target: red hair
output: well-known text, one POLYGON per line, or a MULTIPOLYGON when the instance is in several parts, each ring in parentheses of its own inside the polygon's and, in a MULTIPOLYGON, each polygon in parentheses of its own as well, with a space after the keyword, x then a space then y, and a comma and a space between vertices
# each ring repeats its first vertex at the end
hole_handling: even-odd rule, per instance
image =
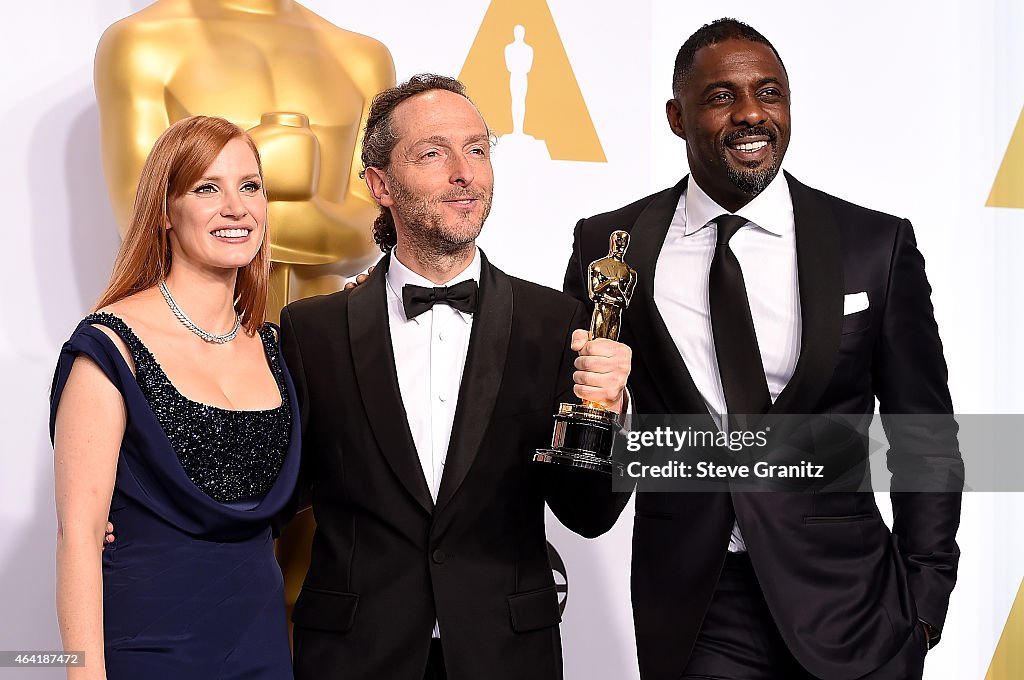
MULTIPOLYGON (((174 123, 158 139, 143 166, 129 225, 116 258, 110 280, 94 309, 100 309, 141 291, 154 287, 169 274, 171 263, 171 249, 169 235, 164 226, 167 216, 167 205, 170 200, 180 197, 198 180, 230 141, 239 138, 244 139, 254 154, 261 176, 262 167, 257 147, 247 131, 220 117, 192 116, 174 123)), ((269 235, 266 231, 259 250, 251 262, 238 270, 234 292, 235 308, 247 333, 253 335, 265 321, 270 270, 270 252, 269 235)))

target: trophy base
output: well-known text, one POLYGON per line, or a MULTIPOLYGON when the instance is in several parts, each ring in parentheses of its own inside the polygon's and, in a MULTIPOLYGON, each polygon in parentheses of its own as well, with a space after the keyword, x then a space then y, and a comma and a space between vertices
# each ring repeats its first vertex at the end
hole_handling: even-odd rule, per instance
POLYGON ((537 449, 533 458, 533 462, 547 463, 585 469, 615 476, 624 476, 624 466, 620 462, 594 456, 579 452, 568 452, 549 449, 537 449))
POLYGON ((599 407, 588 405, 562 403, 555 417, 556 423, 550 448, 537 449, 533 457, 533 462, 562 465, 591 470, 611 475, 623 476, 624 466, 619 462, 611 459, 612 445, 617 423, 617 414, 599 407))

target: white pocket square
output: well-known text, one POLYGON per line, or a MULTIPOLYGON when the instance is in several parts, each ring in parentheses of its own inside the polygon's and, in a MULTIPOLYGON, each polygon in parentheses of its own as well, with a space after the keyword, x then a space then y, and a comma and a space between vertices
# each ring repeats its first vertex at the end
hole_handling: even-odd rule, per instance
POLYGON ((868 309, 869 307, 869 300, 866 291, 861 292, 844 294, 844 316, 868 309))

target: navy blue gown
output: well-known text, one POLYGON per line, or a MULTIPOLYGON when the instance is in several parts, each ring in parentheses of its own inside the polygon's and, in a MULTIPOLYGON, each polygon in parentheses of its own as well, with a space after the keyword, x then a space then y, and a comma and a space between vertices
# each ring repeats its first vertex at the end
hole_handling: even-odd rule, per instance
POLYGON ((299 420, 294 387, 280 356, 277 340, 268 323, 260 332, 269 364, 283 397, 279 408, 260 411, 230 411, 192 402, 176 391, 150 352, 121 319, 110 314, 93 314, 82 321, 61 351, 51 393, 51 437, 61 394, 76 356, 83 353, 95 361, 123 396, 128 416, 118 461, 110 514, 117 540, 104 550, 102 561, 106 668, 108 680, 290 680, 292 675, 286 623, 282 575, 274 554, 271 524, 288 503, 297 481, 300 450, 299 420), (135 376, 110 338, 92 323, 110 327, 125 341, 136 365, 135 376))

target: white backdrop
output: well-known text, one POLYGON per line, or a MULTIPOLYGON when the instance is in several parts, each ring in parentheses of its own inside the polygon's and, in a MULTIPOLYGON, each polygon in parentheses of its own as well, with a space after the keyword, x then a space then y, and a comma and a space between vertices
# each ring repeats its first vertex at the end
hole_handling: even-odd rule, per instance
MULTIPOLYGON (((926 260, 950 370, 950 385, 958 413, 1022 412, 1024 367, 1017 355, 1024 323, 1018 309, 1024 278, 1017 259, 1024 246, 1024 211, 984 206, 1024 101, 1024 10, 1015 0, 909 0, 890 4, 780 1, 739 15, 773 40, 787 65, 793 89, 793 138, 785 167, 802 181, 852 201, 912 219, 926 260)), ((149 4, 138 0, 40 0, 4 6, 0 82, 0 175, 6 219, 1 232, 6 265, 0 266, 0 423, 4 434, 0 470, 0 650, 59 648, 54 611, 52 456, 47 434, 47 394, 58 347, 102 291, 118 241, 99 161, 98 115, 92 87, 92 61, 97 40, 107 25, 149 4)), ((548 161, 529 163, 496 147, 496 205, 480 243, 505 271, 559 287, 576 219, 625 204, 676 182, 685 171, 684 145, 668 131, 663 114, 675 52, 688 34, 723 10, 711 0, 633 2, 547 0, 608 162, 548 161)), ((983 679, 1024 571, 1024 538, 1011 528, 1024 509, 1020 494, 967 494, 960 537, 963 558, 942 644, 928 655, 927 679, 983 679)), ((569 599, 563 625, 566 678, 636 679, 628 592, 629 510, 611 534, 593 541, 581 540, 550 522, 550 534, 569 571, 569 599)), ((488 6, 488 0, 392 0, 384 13, 380 4, 311 0, 303 4, 342 27, 371 35, 390 47, 400 79, 422 70, 458 75, 488 6)), ((0 677, 61 678, 64 671, 0 669, 0 677)))

